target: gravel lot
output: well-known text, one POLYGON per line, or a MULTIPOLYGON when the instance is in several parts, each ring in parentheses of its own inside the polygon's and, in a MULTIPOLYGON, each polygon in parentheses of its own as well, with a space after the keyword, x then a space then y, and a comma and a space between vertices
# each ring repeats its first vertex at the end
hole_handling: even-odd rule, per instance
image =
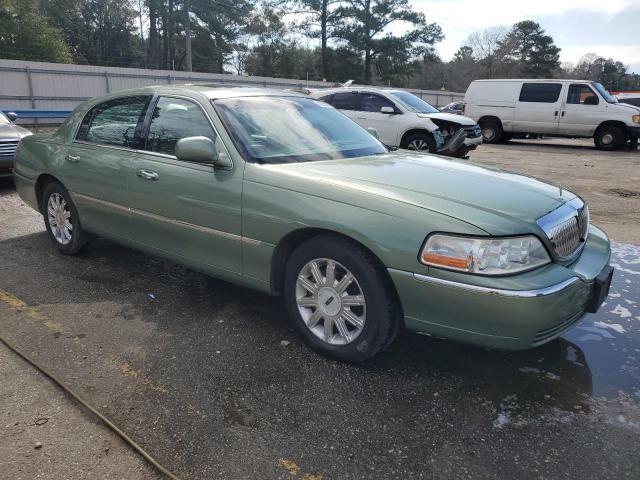
MULTIPOLYGON (((609 299, 598 314, 588 316, 564 337, 536 350, 513 353, 490 351, 405 333, 384 355, 360 367, 339 364, 315 355, 298 339, 287 322, 279 300, 200 275, 166 261, 101 240, 93 241, 83 256, 61 257, 49 243, 38 215, 23 206, 8 183, 0 184, 0 288, 25 301, 31 308, 20 310, 0 301, 0 332, 46 365, 110 417, 170 469, 185 479, 288 479, 551 478, 640 478, 640 247, 640 197, 608 193, 614 189, 638 191, 640 152, 601 153, 581 141, 518 141, 508 145, 481 146, 471 159, 486 165, 504 166, 558 183, 588 199, 594 221, 607 229, 616 243, 612 262, 617 270, 609 299)), ((16 479, 22 465, 33 460, 19 456, 7 465, 0 457, 0 470, 16 479)))

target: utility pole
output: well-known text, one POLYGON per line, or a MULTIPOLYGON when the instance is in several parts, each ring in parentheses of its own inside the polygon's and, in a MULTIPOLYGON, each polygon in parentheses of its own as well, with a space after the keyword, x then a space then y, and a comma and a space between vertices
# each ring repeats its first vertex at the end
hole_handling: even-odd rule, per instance
POLYGON ((193 72, 192 59, 191 38, 190 15, 190 0, 184 0, 185 25, 186 41, 186 71, 193 72))

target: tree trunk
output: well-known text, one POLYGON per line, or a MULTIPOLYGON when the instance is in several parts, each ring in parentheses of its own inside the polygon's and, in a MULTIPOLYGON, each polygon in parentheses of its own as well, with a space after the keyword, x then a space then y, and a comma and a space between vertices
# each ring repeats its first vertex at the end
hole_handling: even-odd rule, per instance
POLYGON ((192 61, 191 38, 190 13, 190 0, 184 0, 185 22, 185 36, 186 58, 186 69, 189 73, 193 71, 192 61))
POLYGON ((327 73, 327 20, 328 0, 323 0, 322 2, 320 19, 321 25, 321 68, 320 77, 325 80, 327 73))
POLYGON ((365 48, 364 78, 365 84, 369 84, 371 79, 371 52, 372 48, 371 43, 371 4, 370 0, 367 0, 365 4, 365 48))
POLYGON ((156 0, 148 0, 149 14, 149 23, 150 21, 149 34, 148 59, 147 63, 150 67, 157 68, 159 67, 158 63, 158 54, 159 50, 158 39, 158 32, 157 28, 158 14, 156 0))

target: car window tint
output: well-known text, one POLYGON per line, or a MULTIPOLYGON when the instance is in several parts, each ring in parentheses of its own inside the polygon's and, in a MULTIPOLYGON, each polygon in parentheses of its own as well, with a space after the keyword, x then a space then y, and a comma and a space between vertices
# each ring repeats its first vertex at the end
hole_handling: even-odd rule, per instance
POLYGON ((568 91, 567 98, 567 104, 579 104, 596 105, 599 103, 597 95, 586 85, 582 84, 571 84, 568 91))
POLYGON ((358 92, 345 92, 343 93, 335 93, 332 98, 331 103, 336 109, 347 110, 356 110, 358 96, 358 92))
POLYGON ((624 99, 620 100, 621 103, 625 103, 636 106, 640 106, 640 98, 635 98, 631 99, 624 99))
POLYGON ((105 102, 93 107, 83 120, 76 137, 78 140, 107 145, 136 148, 139 142, 136 132, 136 128, 144 112, 150 96, 132 96, 115 99, 105 102))
POLYGON ((558 100, 562 85, 558 83, 523 83, 519 98, 519 102, 522 102, 554 103, 558 100))
POLYGON ((361 93, 360 106, 360 111, 371 112, 375 112, 379 113, 383 106, 390 107, 395 109, 394 104, 388 100, 380 96, 375 94, 365 93, 361 93))
POLYGON ((320 97, 319 100, 324 102, 327 103, 331 104, 333 102, 331 102, 333 95, 328 95, 326 96, 320 97))
POLYGON ((178 140, 186 137, 203 136, 210 138, 215 144, 216 135, 201 107, 193 102, 183 99, 167 97, 161 97, 155 106, 146 141, 145 150, 175 156, 175 146, 178 140))

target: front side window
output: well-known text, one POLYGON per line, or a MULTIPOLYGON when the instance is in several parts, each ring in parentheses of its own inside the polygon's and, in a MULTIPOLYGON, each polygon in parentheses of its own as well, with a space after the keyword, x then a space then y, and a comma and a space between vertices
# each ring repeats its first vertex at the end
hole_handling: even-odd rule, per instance
POLYGON ((151 96, 133 96, 114 99, 94 106, 85 117, 75 139, 99 144, 135 148, 139 147, 139 139, 136 133, 137 126, 145 112, 146 106, 151 96))
POLYGON ((375 94, 367 93, 362 92, 360 98, 360 110, 367 112, 374 112, 379 113, 382 107, 389 107, 395 109, 394 104, 385 98, 375 94))
POLYGON ((386 148, 368 132, 335 109, 326 104, 312 99, 295 97, 246 97, 215 100, 214 105, 226 128, 240 152, 246 160, 259 163, 287 163, 350 158, 382 154, 387 152, 386 148))
POLYGON ((522 86, 519 98, 519 102, 548 103, 555 103, 558 99, 563 85, 559 83, 537 83, 524 83, 522 86))
POLYGON ((597 95, 585 84, 571 84, 568 91, 567 98, 567 104, 597 105, 599 102, 597 95))
POLYGON ((155 105, 144 149, 150 151, 175 156, 175 144, 181 139, 186 137, 203 136, 210 138, 215 144, 216 135, 202 109, 195 103, 185 99, 166 97, 160 97, 155 105))
POLYGON ((331 103, 336 109, 343 110, 356 110, 357 108, 358 92, 345 92, 343 93, 338 93, 334 94, 331 103))

